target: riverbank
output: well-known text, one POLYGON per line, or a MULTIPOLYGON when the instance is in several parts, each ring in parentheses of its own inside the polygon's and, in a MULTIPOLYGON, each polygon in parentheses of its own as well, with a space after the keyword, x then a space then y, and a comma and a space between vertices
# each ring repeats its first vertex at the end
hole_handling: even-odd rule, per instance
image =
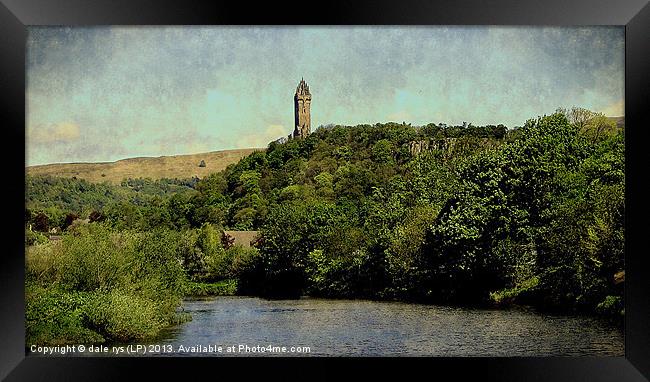
POLYGON ((188 282, 184 294, 186 298, 190 297, 211 296, 233 296, 237 294, 237 288, 238 284, 236 279, 230 279, 228 280, 224 280, 212 283, 202 282, 188 282))
POLYGON ((26 245, 36 244, 27 258, 26 328, 28 341, 76 342, 78 332, 89 334, 85 338, 109 341, 146 339, 179 319, 176 310, 186 292, 201 295, 234 293, 275 298, 306 294, 331 298, 376 298, 449 305, 526 303, 544 309, 612 315, 623 319, 623 286, 617 277, 624 270, 625 204, 624 129, 603 129, 597 114, 575 108, 528 121, 522 128, 508 129, 504 126, 468 126, 384 124, 330 127, 316 130, 305 139, 271 143, 266 150, 252 153, 220 172, 197 179, 126 179, 118 185, 88 183, 80 179, 26 176, 26 245), (228 233, 232 230, 258 232, 259 237, 250 248, 241 247, 228 233), (574 112, 593 116, 596 127, 570 120, 574 112), (235 278, 238 285, 206 285, 235 278))

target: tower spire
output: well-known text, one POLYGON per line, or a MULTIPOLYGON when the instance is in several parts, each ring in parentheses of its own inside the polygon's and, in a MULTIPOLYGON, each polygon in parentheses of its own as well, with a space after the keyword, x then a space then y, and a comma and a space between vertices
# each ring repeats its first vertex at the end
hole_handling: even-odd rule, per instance
POLYGON ((311 124, 310 119, 310 110, 311 96, 308 85, 304 80, 304 76, 301 76, 301 80, 296 90, 294 97, 294 106, 295 126, 293 134, 294 139, 296 137, 305 138, 310 132, 310 128, 311 124))

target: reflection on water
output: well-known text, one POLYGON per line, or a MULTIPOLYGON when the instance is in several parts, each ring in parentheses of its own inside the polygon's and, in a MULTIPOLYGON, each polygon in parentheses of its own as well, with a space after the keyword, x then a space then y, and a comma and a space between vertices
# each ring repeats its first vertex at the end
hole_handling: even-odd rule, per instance
MULTIPOLYGON (((161 337, 150 343, 174 346, 173 356, 229 355, 224 353, 228 346, 247 345, 251 347, 278 346, 306 346, 310 348, 309 355, 344 356, 592 356, 624 356, 622 329, 596 318, 580 316, 550 315, 522 308, 503 310, 495 310, 359 300, 331 300, 307 298, 296 300, 267 300, 250 297, 217 297, 184 301, 183 309, 191 313, 193 320, 166 330, 161 337), (223 346, 223 354, 177 352, 180 345, 187 347, 202 345, 223 346)), ((271 354, 266 352, 262 355, 305 355, 301 354, 271 354)), ((248 353, 239 355, 255 356, 262 353, 248 353)))

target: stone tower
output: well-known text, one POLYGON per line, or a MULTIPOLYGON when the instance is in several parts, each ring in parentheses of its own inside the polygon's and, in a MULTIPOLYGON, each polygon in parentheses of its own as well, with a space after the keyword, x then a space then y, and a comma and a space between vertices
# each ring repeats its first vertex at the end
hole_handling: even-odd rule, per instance
POLYGON ((303 138, 309 134, 311 125, 310 115, 311 93, 310 95, 309 87, 303 79, 301 79, 294 96, 295 128, 293 134, 294 138, 298 137, 303 138))

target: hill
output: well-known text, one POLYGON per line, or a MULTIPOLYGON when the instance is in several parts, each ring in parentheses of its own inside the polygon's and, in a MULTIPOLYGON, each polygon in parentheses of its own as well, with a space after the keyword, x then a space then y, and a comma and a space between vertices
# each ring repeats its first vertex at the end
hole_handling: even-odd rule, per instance
POLYGON ((621 116, 617 117, 608 117, 607 116, 608 120, 615 122, 617 127, 624 127, 625 125, 625 118, 624 116, 621 116))
POLYGON ((26 168, 27 174, 32 175, 45 175, 69 178, 75 177, 95 183, 108 182, 118 184, 123 180, 129 178, 149 178, 153 179, 170 178, 182 179, 195 177, 202 178, 211 173, 222 171, 229 165, 236 162, 255 151, 263 151, 265 148, 248 148, 184 155, 153 157, 142 157, 125 159, 114 162, 88 163, 68 163, 31 166, 26 168), (205 167, 198 167, 202 160, 205 161, 205 167))
MULTIPOLYGON (((238 293, 282 297, 307 295, 323 297, 397 299, 444 303, 528 304, 539 307, 603 313, 620 317, 623 307, 622 287, 612 277, 624 269, 625 151, 623 128, 602 128, 602 123, 579 126, 560 113, 529 120, 521 127, 428 124, 423 126, 391 123, 350 126, 335 125, 319 128, 305 138, 270 143, 267 149, 253 152, 227 168, 199 179, 133 180, 122 185, 94 184, 78 178, 26 177, 27 230, 26 243, 48 241, 44 234, 55 228, 67 235, 76 217, 117 232, 166 232, 174 243, 183 234, 183 246, 174 254, 191 265, 190 272, 212 273, 216 277, 232 277, 231 269, 237 269, 238 293), (260 231, 254 251, 236 247, 227 256, 219 248, 222 231, 260 231), (231 260, 234 268, 222 268, 231 260)), ((189 165, 193 175, 201 159, 195 156, 189 165)), ((86 253, 86 246, 74 253, 86 253)))

